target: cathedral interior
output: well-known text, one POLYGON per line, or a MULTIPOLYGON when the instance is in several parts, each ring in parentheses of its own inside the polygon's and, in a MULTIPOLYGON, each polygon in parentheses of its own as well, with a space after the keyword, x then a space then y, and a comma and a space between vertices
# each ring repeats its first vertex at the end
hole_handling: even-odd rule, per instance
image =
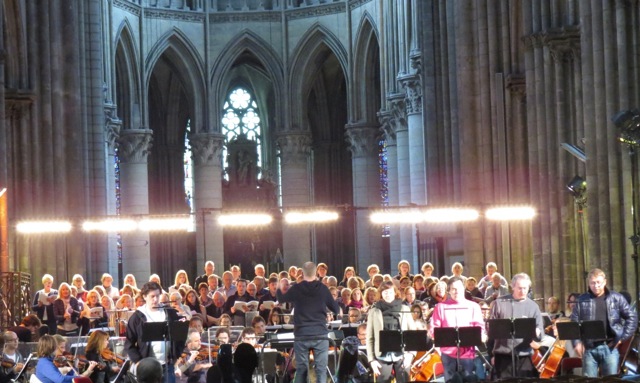
POLYGON ((1 225, 0 272, 29 274, 35 287, 45 272, 62 282, 79 272, 93 286, 105 271, 119 278, 130 272, 143 282, 151 272, 170 282, 178 269, 200 274, 207 259, 215 262, 219 271, 237 263, 247 272, 258 262, 275 271, 310 260, 327 263, 333 276, 352 265, 362 275, 373 262, 394 276, 399 260, 408 260, 414 272, 426 261, 434 263, 436 275, 449 274, 452 262, 463 262, 466 275, 482 275, 486 263, 494 260, 505 277, 524 271, 532 276, 536 297, 566 296, 572 291, 585 291, 585 271, 597 266, 606 272, 609 286, 637 295, 638 200, 638 158, 636 148, 640 134, 640 2, 636 0, 579 1, 574 0, 76 0, 3 0, 0 9, 0 155, 1 225), (532 220, 496 222, 483 217, 468 223, 434 223, 373 224, 369 215, 377 210, 470 207, 483 211, 494 206, 530 206, 537 212, 532 220), (85 231, 82 221, 124 218, 139 219, 151 217, 187 217, 192 224, 188 230, 158 231, 135 230, 85 231), (222 227, 220 216, 234 212, 271 214, 273 221, 265 226, 222 227), (291 225, 284 218, 285 212, 317 210, 335 211, 339 218, 333 222, 291 225), (66 233, 25 233, 18 229, 19 222, 65 220, 73 224, 66 233))

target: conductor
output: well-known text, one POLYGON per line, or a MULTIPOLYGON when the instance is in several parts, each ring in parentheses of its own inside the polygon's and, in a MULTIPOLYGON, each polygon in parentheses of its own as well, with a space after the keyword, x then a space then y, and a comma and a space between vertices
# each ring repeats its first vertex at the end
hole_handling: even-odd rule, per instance
POLYGON ((317 383, 326 383, 326 377, 329 341, 327 335, 326 316, 327 308, 337 316, 339 306, 332 296, 328 288, 316 279, 317 266, 312 262, 306 262, 303 266, 303 281, 291 286, 286 293, 282 292, 282 282, 276 293, 279 302, 292 302, 294 306, 294 351, 296 364, 295 383, 302 383, 307 381, 307 374, 309 367, 309 351, 313 350, 315 362, 315 370, 317 378, 317 383))

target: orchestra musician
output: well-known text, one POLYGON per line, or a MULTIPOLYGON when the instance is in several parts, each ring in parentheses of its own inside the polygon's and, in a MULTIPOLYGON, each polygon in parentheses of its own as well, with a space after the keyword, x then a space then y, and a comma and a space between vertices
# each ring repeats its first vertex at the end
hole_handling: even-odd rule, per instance
MULTIPOLYGON (((69 368, 69 370, 66 374, 62 374, 58 367, 54 363, 54 359, 58 349, 58 344, 54 337, 50 335, 45 335, 40 338, 37 347, 37 354, 39 358, 35 371, 35 375, 40 382, 45 383, 73 383, 73 379, 78 376, 77 372, 72 368, 69 368)), ((88 362, 86 371, 79 376, 89 377, 92 373, 97 363, 93 361, 88 362)))
POLYGON ((24 359, 20 353, 17 350, 19 343, 18 335, 11 331, 5 331, 1 336, 2 344, 2 358, 0 368, 0 382, 7 382, 17 377, 24 365, 24 359))
POLYGON ((118 372, 121 368, 113 361, 107 361, 103 356, 109 345, 109 336, 105 331, 97 330, 90 335, 88 339, 85 351, 85 356, 88 361, 93 361, 105 367, 103 368, 95 367, 90 377, 91 381, 94 383, 110 383, 110 377, 118 372))
POLYGON ((37 336, 42 324, 39 318, 34 314, 30 314, 23 317, 20 324, 21 325, 10 327, 6 330, 12 331, 17 334, 18 337, 21 342, 31 342, 36 340, 37 336))
POLYGON ((213 365, 209 362, 208 354, 204 356, 200 354, 201 345, 201 335, 196 329, 190 329, 188 333, 187 341, 184 352, 176 362, 175 367, 175 373, 179 382, 192 383, 206 383, 207 370, 213 365))

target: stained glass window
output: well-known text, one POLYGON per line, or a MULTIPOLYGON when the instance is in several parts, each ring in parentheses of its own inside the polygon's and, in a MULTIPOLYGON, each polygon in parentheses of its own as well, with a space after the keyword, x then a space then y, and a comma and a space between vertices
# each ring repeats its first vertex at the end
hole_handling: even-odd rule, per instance
MULTIPOLYGON (((230 92, 223 107, 223 115, 221 120, 223 127, 223 133, 225 137, 225 145, 223 151, 224 168, 228 169, 227 152, 227 144, 236 137, 241 134, 245 134, 249 140, 253 140, 257 142, 258 154, 257 169, 261 169, 261 141, 262 137, 261 126, 261 120, 257 106, 253 96, 245 88, 237 88, 230 92)), ((229 179, 226 173, 224 178, 229 179)))

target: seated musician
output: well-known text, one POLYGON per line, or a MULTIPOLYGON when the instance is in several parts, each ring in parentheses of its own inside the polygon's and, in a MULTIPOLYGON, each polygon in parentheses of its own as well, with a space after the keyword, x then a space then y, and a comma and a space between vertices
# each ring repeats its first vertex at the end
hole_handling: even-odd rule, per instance
POLYGON ((247 327, 243 329, 238 338, 237 344, 245 343, 255 347, 257 344, 257 338, 256 333, 253 328, 249 327, 247 327))
POLYGON ((204 331, 204 328, 202 318, 199 316, 193 316, 189 321, 189 330, 193 330, 191 329, 198 331, 201 335, 204 331))
POLYGON ((266 327, 266 323, 264 319, 260 316, 257 316, 253 318, 251 325, 255 333, 257 339, 256 344, 260 344, 264 343, 265 339, 266 327))
POLYGON ((85 356, 88 361, 94 361, 98 364, 90 376, 91 381, 94 383, 109 383, 111 379, 110 378, 119 372, 120 368, 115 360, 111 361, 104 358, 105 350, 108 352, 109 336, 106 332, 99 330, 93 332, 89 337, 85 351, 85 356))
POLYGON ((24 358, 22 356, 17 350, 19 342, 17 334, 11 331, 5 331, 0 338, 2 342, 2 347, 3 351, 2 356, 2 363, 0 367, 0 382, 7 382, 17 377, 23 367, 24 358))
POLYGON ((204 356, 200 354, 201 342, 201 333, 194 329, 190 329, 188 335, 185 351, 175 364, 175 375, 179 378, 177 382, 196 383, 206 383, 207 370, 213 365, 209 362, 209 357, 206 351, 204 356))
MULTIPOLYGON (((54 359, 58 349, 58 344, 54 337, 49 335, 44 335, 39 340, 37 348, 38 362, 35 371, 35 375, 40 382, 45 383, 73 383, 73 378, 79 376, 72 367, 66 374, 62 374, 57 365, 54 364, 54 359)), ((88 377, 92 374, 97 362, 90 361, 86 370, 81 376, 88 377)))
POLYGON ((38 317, 34 314, 30 314, 22 318, 20 325, 8 328, 7 330, 11 331, 17 334, 19 340, 23 342, 32 342, 35 336, 40 329, 42 323, 38 317))
POLYGON ((228 344, 230 341, 230 332, 228 328, 224 327, 221 327, 217 329, 215 334, 216 342, 219 345, 228 344))

